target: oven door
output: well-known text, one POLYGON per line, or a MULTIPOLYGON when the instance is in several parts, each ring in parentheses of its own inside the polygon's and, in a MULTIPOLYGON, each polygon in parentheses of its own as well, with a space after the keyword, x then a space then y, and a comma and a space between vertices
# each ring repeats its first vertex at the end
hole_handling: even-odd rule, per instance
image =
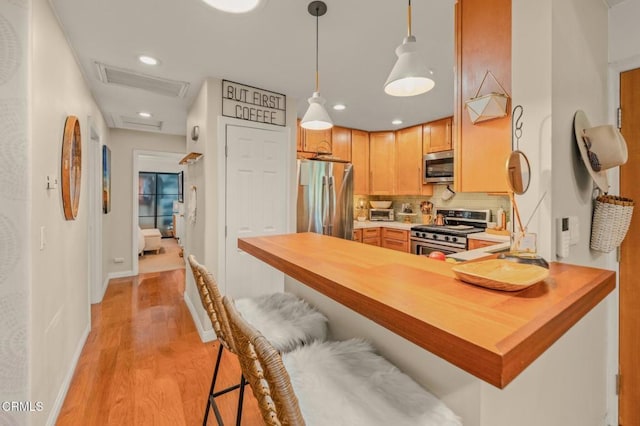
POLYGON ((411 241, 411 253, 419 255, 427 256, 434 251, 438 251, 448 255, 465 251, 465 248, 451 246, 432 242, 413 239, 411 241))

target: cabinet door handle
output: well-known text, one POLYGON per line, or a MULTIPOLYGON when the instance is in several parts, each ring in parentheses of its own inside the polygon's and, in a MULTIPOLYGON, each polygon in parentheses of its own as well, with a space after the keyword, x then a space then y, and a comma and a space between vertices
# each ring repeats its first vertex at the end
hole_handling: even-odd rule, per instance
POLYGON ((421 192, 421 183, 422 179, 421 172, 421 168, 419 165, 417 168, 418 184, 418 188, 417 186, 418 192, 419 195, 421 192))

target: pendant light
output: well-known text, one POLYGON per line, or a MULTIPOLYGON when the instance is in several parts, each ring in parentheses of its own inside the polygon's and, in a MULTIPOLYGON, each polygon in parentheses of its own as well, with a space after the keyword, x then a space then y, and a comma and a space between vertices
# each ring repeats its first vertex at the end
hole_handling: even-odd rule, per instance
POLYGON ((434 81, 429 77, 430 73, 423 58, 418 51, 418 46, 411 30, 411 0, 408 0, 408 34, 404 39, 402 44, 396 48, 395 52, 398 58, 383 88, 387 94, 394 96, 415 96, 427 92, 432 89, 435 85, 434 81))
POLYGON ((308 10, 311 15, 316 17, 316 61, 315 90, 312 96, 308 100, 309 106, 301 121, 301 127, 312 130, 324 130, 333 127, 333 123, 329 115, 324 106, 325 99, 320 96, 319 91, 318 51, 318 18, 326 13, 327 7, 323 1, 313 1, 308 5, 308 10))

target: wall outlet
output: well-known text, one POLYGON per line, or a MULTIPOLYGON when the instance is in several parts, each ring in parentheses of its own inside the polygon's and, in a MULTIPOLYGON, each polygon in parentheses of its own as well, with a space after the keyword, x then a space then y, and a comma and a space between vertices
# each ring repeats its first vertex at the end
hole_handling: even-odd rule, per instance
POLYGON ((58 181, 56 176, 52 175, 47 175, 46 178, 46 188, 49 190, 57 189, 58 185, 58 181))
POLYGON ((124 258, 122 257, 115 257, 114 259, 114 263, 124 263, 124 258))

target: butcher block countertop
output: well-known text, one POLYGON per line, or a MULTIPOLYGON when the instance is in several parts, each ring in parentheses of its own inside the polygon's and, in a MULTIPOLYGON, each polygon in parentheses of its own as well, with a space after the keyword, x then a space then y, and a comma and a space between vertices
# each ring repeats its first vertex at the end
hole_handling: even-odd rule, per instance
POLYGON ((262 237, 240 238, 237 247, 301 282, 492 385, 502 389, 615 288, 615 273, 611 271, 553 262, 547 279, 519 292, 502 292, 478 287, 459 281, 451 270, 452 264, 427 258, 313 233, 303 233, 262 237))

